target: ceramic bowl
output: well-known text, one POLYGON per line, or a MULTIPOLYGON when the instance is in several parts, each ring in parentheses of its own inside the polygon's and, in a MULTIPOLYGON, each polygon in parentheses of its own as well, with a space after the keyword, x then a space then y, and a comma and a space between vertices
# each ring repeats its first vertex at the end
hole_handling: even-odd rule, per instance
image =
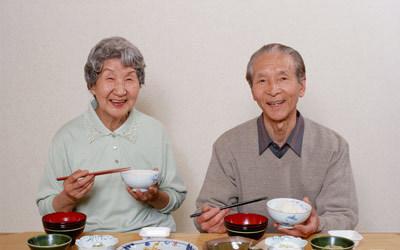
POLYGON ((295 199, 287 198, 278 198, 267 201, 267 209, 269 214, 273 220, 280 224, 280 227, 287 228, 291 228, 295 225, 303 222, 310 216, 311 210, 311 205, 303 201, 295 199))
POLYGON ((260 239, 264 234, 267 227, 268 221, 267 217, 258 214, 250 213, 237 213, 235 214, 227 215, 224 219, 224 224, 226 228, 227 232, 229 236, 240 236, 249 238, 254 239, 260 239))
POLYGON ((266 244, 268 250, 277 250, 284 249, 299 250, 303 250, 305 246, 306 246, 308 242, 307 241, 297 237, 289 236, 275 236, 271 237, 268 237, 265 241, 265 246, 266 244))
POLYGON ((128 186, 135 189, 139 189, 141 191, 147 191, 148 187, 152 185, 157 183, 159 178, 159 171, 153 170, 141 170, 134 169, 126 171, 120 173, 123 180, 128 186))
POLYGON ((27 240, 27 244, 30 248, 32 250, 63 250, 67 248, 70 244, 72 240, 69 236, 61 234, 47 234, 45 235, 39 235, 31 238, 27 240))
POLYGON ((350 250, 354 248, 354 242, 351 240, 346 238, 335 236, 318 236, 310 240, 310 242, 313 250, 339 250, 337 249, 346 250, 350 250))
POLYGON ((76 240, 76 246, 77 244, 79 250, 113 250, 115 249, 118 242, 117 238, 110 235, 88 235, 80 238, 81 239, 76 240))

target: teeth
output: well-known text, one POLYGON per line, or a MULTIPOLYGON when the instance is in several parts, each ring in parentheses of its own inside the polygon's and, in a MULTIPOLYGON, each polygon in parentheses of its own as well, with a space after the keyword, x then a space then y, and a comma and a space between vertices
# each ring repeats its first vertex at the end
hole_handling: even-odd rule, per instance
POLYGON ((280 100, 278 101, 268 102, 269 105, 278 105, 283 103, 284 101, 285 100, 280 100))
POLYGON ((123 103, 126 101, 124 100, 119 100, 121 101, 115 100, 111 100, 111 102, 116 103, 123 103))

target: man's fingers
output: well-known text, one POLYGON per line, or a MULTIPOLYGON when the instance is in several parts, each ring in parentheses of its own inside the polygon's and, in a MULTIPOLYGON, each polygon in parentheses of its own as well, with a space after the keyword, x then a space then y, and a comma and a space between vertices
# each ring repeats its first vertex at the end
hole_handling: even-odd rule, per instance
POLYGON ((200 225, 203 230, 209 232, 209 230, 218 228, 218 226, 223 224, 224 220, 224 218, 229 211, 230 210, 219 210, 219 208, 213 208, 201 216, 202 221, 200 221, 200 225))

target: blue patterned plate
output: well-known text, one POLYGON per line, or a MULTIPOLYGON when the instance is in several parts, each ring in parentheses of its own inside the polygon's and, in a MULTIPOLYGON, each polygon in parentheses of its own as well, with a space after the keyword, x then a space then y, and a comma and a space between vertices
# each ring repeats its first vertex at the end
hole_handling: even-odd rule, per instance
POLYGON ((198 248, 193 244, 188 242, 170 239, 151 239, 147 240, 143 240, 126 243, 117 248, 117 250, 198 250, 198 248))

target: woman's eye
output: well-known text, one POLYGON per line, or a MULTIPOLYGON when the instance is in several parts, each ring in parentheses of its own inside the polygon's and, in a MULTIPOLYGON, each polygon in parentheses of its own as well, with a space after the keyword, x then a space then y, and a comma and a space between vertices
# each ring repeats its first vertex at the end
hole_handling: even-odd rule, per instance
POLYGON ((111 81, 115 79, 111 77, 107 77, 106 80, 107 80, 111 81))

